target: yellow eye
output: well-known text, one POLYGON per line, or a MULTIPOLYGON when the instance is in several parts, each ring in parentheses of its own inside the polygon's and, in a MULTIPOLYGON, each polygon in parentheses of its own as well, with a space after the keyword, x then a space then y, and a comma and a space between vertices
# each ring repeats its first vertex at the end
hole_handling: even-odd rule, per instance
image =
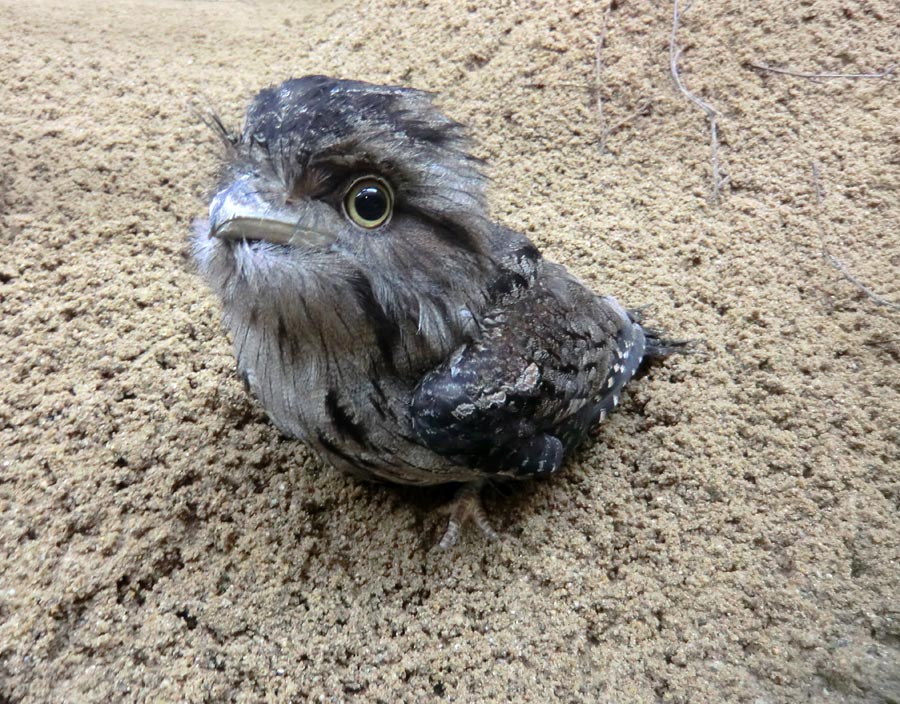
POLYGON ((364 177, 354 182, 345 196, 344 205, 346 213, 355 224, 367 229, 372 229, 380 226, 389 220, 393 209, 393 194, 388 184, 381 180, 373 177, 364 177))

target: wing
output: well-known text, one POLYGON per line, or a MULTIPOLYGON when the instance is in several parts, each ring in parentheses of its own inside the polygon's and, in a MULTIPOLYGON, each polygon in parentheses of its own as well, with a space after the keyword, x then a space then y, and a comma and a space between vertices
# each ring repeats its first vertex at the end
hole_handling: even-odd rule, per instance
POLYGON ((521 477, 551 474, 559 469, 567 451, 578 445, 592 427, 618 404, 624 385, 630 380, 644 356, 646 342, 643 330, 614 299, 596 296, 557 264, 536 262, 534 276, 508 288, 497 306, 481 319, 480 335, 454 352, 444 363, 424 377, 415 390, 411 406, 415 428, 423 443, 436 452, 487 472, 521 477))

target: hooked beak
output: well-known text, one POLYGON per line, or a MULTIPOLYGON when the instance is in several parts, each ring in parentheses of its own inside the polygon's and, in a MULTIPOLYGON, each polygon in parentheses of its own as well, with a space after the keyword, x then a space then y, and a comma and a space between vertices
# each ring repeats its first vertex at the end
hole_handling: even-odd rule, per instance
POLYGON ((313 245, 331 244, 335 238, 309 226, 315 224, 306 221, 314 219, 315 212, 300 212, 295 208, 275 205, 265 200, 249 176, 243 176, 214 196, 209 206, 209 236, 225 240, 257 240, 275 244, 296 245, 302 244, 313 245))

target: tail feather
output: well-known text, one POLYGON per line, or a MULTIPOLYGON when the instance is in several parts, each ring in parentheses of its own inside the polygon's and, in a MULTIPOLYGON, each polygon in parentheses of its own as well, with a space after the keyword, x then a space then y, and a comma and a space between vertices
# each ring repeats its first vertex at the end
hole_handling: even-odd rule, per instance
POLYGON ((656 328, 643 328, 646 340, 644 359, 655 359, 664 358, 674 354, 689 353, 696 342, 692 340, 678 340, 667 338, 664 330, 656 328))
POLYGON ((625 309, 613 297, 607 296, 602 299, 608 307, 621 321, 614 343, 613 353, 609 369, 601 384, 601 394, 582 416, 586 428, 591 428, 603 421, 620 403, 624 389, 631 379, 643 369, 648 361, 687 351, 693 343, 689 341, 668 339, 662 330, 642 325, 643 312, 647 307, 630 310, 625 309))
POLYGON ((668 338, 664 329, 642 325, 645 312, 652 308, 648 305, 626 310, 631 322, 638 324, 643 330, 645 341, 644 360, 664 358, 674 354, 687 353, 696 345, 696 340, 680 340, 668 338))
POLYGON ((624 387, 650 360, 668 357, 673 354, 688 352, 695 341, 670 339, 660 328, 644 326, 642 322, 644 312, 648 310, 649 306, 632 309, 625 309, 612 297, 606 296, 603 301, 621 318, 622 324, 615 345, 615 359, 604 383, 608 390, 600 401, 600 408, 608 414, 619 402, 624 387))

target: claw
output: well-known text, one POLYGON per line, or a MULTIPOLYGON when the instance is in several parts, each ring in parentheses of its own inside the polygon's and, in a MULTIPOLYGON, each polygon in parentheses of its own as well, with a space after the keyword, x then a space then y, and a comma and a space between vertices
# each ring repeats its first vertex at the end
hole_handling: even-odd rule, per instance
POLYGON ((472 520, 488 540, 497 540, 499 536, 489 523, 481 501, 480 494, 483 484, 482 482, 473 482, 461 486, 449 508, 451 516, 446 530, 438 545, 440 549, 446 550, 454 546, 458 541, 462 526, 472 520))

